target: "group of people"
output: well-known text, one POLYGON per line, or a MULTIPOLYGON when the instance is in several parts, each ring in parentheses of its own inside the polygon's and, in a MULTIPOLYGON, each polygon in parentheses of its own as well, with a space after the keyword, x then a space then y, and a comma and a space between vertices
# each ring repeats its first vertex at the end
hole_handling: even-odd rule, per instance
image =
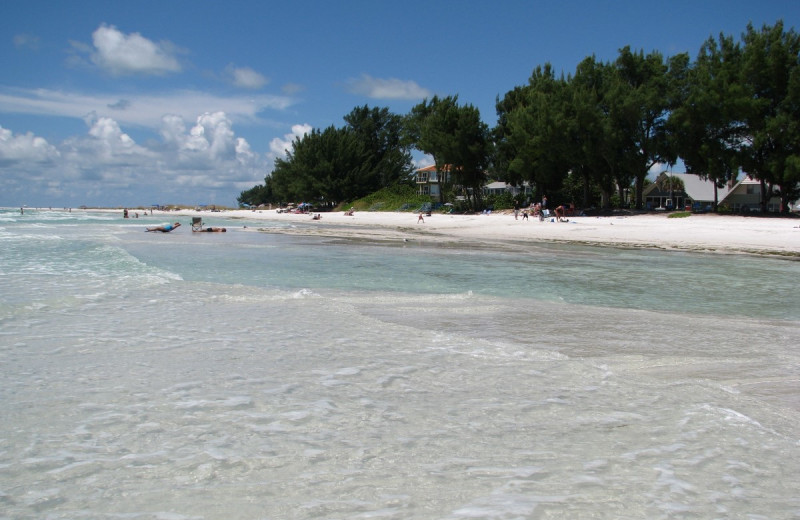
MULTIPOLYGON (((532 212, 532 216, 538 217, 541 222, 546 218, 547 201, 547 197, 543 196, 542 201, 532 204, 529 208, 532 212)), ((558 222, 568 222, 568 219, 565 218, 567 209, 564 205, 558 205, 553 211, 554 215, 558 222)), ((516 198, 514 201, 514 212, 515 220, 519 220, 520 206, 519 202, 516 198)), ((528 209, 522 211, 522 220, 528 220, 529 216, 528 209)))
MULTIPOLYGON (((128 217, 129 219, 129 211, 126 207, 123 211, 123 217, 127 219, 128 217)), ((138 212, 134 212, 134 216, 135 218, 139 218, 139 214, 138 212)), ((145 210, 143 214, 147 215, 147 210, 145 210)), ((150 209, 150 215, 152 215, 152 209, 150 209)))

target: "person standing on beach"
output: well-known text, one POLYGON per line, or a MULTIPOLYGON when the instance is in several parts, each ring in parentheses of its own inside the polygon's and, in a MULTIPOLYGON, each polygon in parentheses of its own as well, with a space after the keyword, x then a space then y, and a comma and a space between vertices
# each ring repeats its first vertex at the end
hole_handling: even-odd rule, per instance
POLYGON ((541 209, 546 209, 547 205, 547 198, 544 194, 542 198, 541 209))
POLYGON ((423 213, 420 212, 419 214, 417 223, 421 223, 420 222, 424 223, 423 213))
POLYGON ((514 212, 515 220, 518 220, 519 211, 520 209, 520 205, 519 201, 516 197, 513 202, 514 206, 514 212))

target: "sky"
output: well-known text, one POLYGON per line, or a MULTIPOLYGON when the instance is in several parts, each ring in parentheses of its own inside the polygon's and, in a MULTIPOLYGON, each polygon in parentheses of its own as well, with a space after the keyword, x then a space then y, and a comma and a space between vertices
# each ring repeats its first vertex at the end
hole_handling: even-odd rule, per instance
MULTIPOLYGON (((557 73, 571 74, 582 59, 593 55, 600 61, 613 61, 623 47, 671 56, 687 51, 693 59, 706 39, 724 34, 739 38, 750 22, 757 28, 783 20, 787 29, 800 27, 800 2, 783 0, 578 1, 500 0, 489 1, 347 0, 276 2, 269 0, 174 0, 98 1, 6 0, 0 12, 0 207, 128 207, 174 204, 235 206, 239 193, 261 183, 295 139, 314 129, 345 126, 343 118, 358 106, 386 108, 401 116, 427 97, 457 95, 460 105, 473 104, 490 127, 496 124, 495 101, 513 88, 525 84, 536 67, 550 62, 557 73)), ((429 156, 413 154, 418 167, 431 164, 429 156)))

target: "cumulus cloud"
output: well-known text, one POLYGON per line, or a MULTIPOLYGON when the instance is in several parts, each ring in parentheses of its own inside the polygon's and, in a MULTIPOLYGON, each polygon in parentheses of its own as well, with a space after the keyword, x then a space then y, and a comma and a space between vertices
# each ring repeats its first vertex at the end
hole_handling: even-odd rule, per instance
POLYGON ((214 163, 236 159, 236 140, 230 119, 222 111, 213 113, 204 113, 197 118, 194 126, 186 132, 185 125, 174 116, 165 116, 161 133, 165 138, 165 142, 173 143, 175 152, 185 161, 193 162, 197 160, 207 163, 214 163))
POLYGON ((431 91, 418 85, 416 82, 409 80, 403 80, 391 78, 387 79, 374 78, 364 73, 360 78, 351 79, 347 83, 348 91, 354 94, 362 95, 374 99, 403 99, 410 100, 426 98, 432 95, 431 91))
POLYGON ((312 131, 311 125, 305 124, 297 124, 292 126, 291 133, 285 134, 283 138, 275 138, 270 141, 270 150, 269 155, 273 160, 279 158, 284 158, 287 152, 291 150, 291 146, 295 139, 302 139, 304 136, 312 131))
POLYGON ((250 89, 258 89, 266 85, 269 81, 265 76, 248 67, 236 67, 230 65, 226 68, 226 72, 235 86, 250 89))
POLYGON ((92 35, 93 49, 90 58, 94 64, 114 75, 140 74, 151 75, 157 75, 181 71, 181 65, 175 56, 176 52, 175 46, 168 42, 156 43, 144 37, 138 33, 124 34, 115 27, 103 24, 96 29, 92 35))
POLYGON ((140 146, 126 133, 122 131, 118 123, 113 119, 106 117, 100 117, 92 120, 88 135, 91 139, 83 142, 89 142, 94 144, 93 148, 94 152, 92 156, 97 159, 101 159, 113 163, 119 158, 128 157, 150 157, 151 155, 146 149, 140 146))
POLYGON ((0 205, 15 205, 19 203, 33 203, 32 198, 47 199, 42 205, 77 205, 82 204, 111 205, 157 203, 187 203, 214 202, 218 199, 229 205, 238 193, 262 182, 268 171, 269 162, 265 156, 253 152, 247 140, 236 135, 233 123, 224 112, 206 112, 198 115, 190 126, 178 115, 163 116, 159 134, 161 139, 138 143, 112 118, 90 114, 86 117, 87 131, 84 135, 72 137, 55 146, 32 134, 15 135, 9 130, 0 127, 0 165, 4 181, 4 189, 0 196, 0 205))
POLYGON ((4 166, 16 163, 27 162, 39 164, 51 162, 57 159, 60 155, 57 149, 48 143, 44 138, 38 137, 29 132, 25 134, 14 135, 13 132, 0 126, 0 165, 4 166))

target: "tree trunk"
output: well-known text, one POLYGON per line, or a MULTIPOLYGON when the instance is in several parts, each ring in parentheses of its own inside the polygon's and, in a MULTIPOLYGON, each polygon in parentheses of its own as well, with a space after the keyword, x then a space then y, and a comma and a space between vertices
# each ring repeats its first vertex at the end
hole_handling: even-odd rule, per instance
POLYGON ((642 209, 643 205, 643 201, 642 199, 643 195, 643 191, 644 177, 637 175, 635 181, 635 209, 642 209))

